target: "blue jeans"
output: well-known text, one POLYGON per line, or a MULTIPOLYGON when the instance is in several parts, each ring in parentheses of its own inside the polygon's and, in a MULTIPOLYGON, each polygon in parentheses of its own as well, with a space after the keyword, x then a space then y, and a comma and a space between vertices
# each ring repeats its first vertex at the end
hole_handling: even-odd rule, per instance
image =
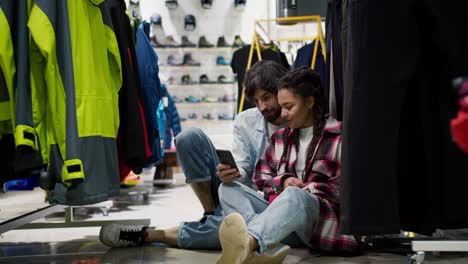
POLYGON ((218 230, 223 218, 222 210, 219 204, 218 188, 221 183, 216 174, 216 167, 219 163, 215 148, 211 141, 201 129, 195 128, 189 128, 184 130, 175 137, 175 144, 177 151, 178 161, 186 177, 186 183, 205 182, 211 181, 211 193, 216 206, 215 215, 208 216, 205 223, 195 222, 184 222, 180 225, 177 243, 180 248, 193 249, 220 249, 221 247, 219 239, 218 230))
POLYGON ((310 240, 319 216, 319 202, 315 196, 297 187, 288 187, 269 205, 267 201, 257 192, 240 183, 235 182, 227 184, 221 184, 219 190, 220 202, 225 215, 236 212, 242 215, 247 225, 248 233, 258 241, 259 247, 258 253, 262 254, 268 248, 280 242, 288 245, 292 247, 302 247, 311 246, 310 240))

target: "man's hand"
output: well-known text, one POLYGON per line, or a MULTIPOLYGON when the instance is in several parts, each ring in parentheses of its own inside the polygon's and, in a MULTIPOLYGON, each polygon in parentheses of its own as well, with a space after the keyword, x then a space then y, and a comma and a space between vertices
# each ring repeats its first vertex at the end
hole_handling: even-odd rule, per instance
POLYGON ((217 175, 223 183, 228 183, 233 182, 236 178, 240 177, 240 173, 235 168, 231 168, 230 165, 220 163, 217 167, 217 175))
POLYGON ((283 184, 283 187, 286 188, 291 186, 295 186, 299 188, 304 188, 306 186, 303 182, 303 181, 299 179, 294 177, 289 177, 291 178, 286 179, 283 184))

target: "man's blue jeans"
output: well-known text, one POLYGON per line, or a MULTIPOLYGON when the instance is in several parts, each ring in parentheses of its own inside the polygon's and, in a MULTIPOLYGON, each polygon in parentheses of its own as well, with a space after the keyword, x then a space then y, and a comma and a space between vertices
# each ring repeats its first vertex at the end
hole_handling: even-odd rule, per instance
POLYGON ((219 204, 218 192, 218 188, 221 183, 216 174, 216 167, 219 163, 215 148, 211 141, 201 129, 195 128, 189 128, 184 130, 176 136, 175 141, 177 152, 178 161, 186 177, 186 183, 205 182, 211 181, 211 191, 216 207, 215 215, 208 216, 205 223, 195 222, 184 222, 180 225, 177 243, 180 248, 195 249, 220 249, 221 247, 219 240, 218 230, 220 224, 224 218, 221 207, 219 204))
POLYGON ((258 240, 259 248, 258 253, 262 254, 266 249, 279 243, 287 244, 292 247, 301 247, 312 246, 309 243, 319 216, 319 202, 315 196, 297 187, 288 187, 269 205, 267 201, 257 192, 238 182, 234 182, 227 184, 221 184, 219 190, 220 202, 225 215, 236 212, 242 215, 247 225, 248 233, 258 240))

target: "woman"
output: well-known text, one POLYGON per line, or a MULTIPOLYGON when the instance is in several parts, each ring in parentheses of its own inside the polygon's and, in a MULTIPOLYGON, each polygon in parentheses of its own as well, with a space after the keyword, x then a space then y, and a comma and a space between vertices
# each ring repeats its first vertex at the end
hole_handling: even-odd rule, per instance
POLYGON ((254 181, 260 191, 264 192, 265 198, 239 183, 222 184, 219 189, 220 203, 227 216, 221 225, 219 231, 222 250, 218 263, 281 263, 286 256, 289 247, 282 244, 294 247, 305 247, 336 252, 352 252, 358 249, 358 244, 354 237, 339 234, 339 184, 340 170, 341 124, 335 120, 326 118, 324 99, 319 77, 308 68, 301 68, 290 72, 280 80, 278 87, 278 100, 282 108, 282 116, 288 123, 288 127, 277 131, 272 137, 271 143, 257 164, 254 181))

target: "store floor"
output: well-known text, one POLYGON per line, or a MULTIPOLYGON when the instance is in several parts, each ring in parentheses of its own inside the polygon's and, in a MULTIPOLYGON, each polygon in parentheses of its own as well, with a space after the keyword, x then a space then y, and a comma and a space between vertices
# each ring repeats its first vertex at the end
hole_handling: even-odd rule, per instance
MULTIPOLYGON (((0 239, 0 263, 78 263, 82 264, 103 263, 215 263, 219 253, 218 251, 199 251, 171 248, 156 244, 135 248, 121 248, 111 249, 101 244, 98 239, 99 227, 85 228, 39 229, 27 230, 14 230, 4 233, 0 239)), ((202 213, 202 209, 191 189, 188 185, 183 184, 183 175, 178 174, 176 178, 176 186, 169 189, 158 189, 153 191, 145 201, 136 190, 134 193, 127 191, 115 199, 114 206, 110 211, 109 215, 105 216, 98 209, 86 208, 75 209, 74 218, 87 221, 151 218, 151 225, 163 228, 173 226, 182 221, 197 220, 202 213)), ((408 263, 408 257, 403 254, 393 254, 382 252, 370 252, 360 257, 334 257, 314 255, 307 250, 296 250, 291 250, 284 263, 319 263, 324 264, 333 263, 350 264, 373 263, 408 263)), ((444 255, 438 257, 429 256, 425 263, 468 263, 468 255, 444 255)), ((19 194, 24 197, 16 199, 26 200, 43 195, 41 190, 38 189, 32 192, 26 192, 19 194)), ((63 214, 55 214, 41 221, 52 222, 63 216, 63 214)), ((0 208, 7 209, 9 202, 0 196, 0 208)), ((151 179, 151 172, 142 178, 151 179)))

